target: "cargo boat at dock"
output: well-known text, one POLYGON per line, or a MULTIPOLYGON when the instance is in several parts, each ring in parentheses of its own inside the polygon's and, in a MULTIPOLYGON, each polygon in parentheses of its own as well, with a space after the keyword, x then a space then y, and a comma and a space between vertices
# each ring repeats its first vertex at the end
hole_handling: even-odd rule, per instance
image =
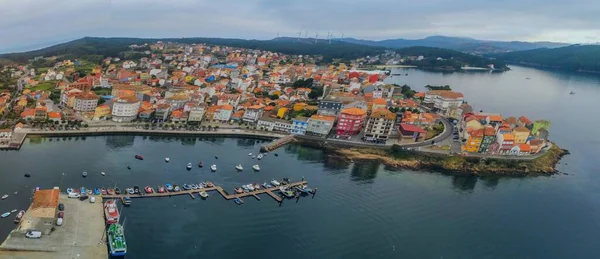
POLYGON ((110 225, 107 231, 108 243, 109 248, 109 252, 111 256, 125 256, 127 252, 127 247, 125 238, 124 234, 124 230, 123 226, 118 223, 110 225))

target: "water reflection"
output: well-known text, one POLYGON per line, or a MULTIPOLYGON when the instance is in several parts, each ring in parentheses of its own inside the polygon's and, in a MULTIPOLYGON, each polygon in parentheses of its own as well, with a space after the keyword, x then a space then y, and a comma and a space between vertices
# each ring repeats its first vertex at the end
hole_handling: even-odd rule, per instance
POLYGON ((342 173, 349 169, 352 164, 350 161, 343 157, 338 156, 334 155, 328 155, 323 158, 324 167, 327 169, 332 170, 332 172, 342 173))
POLYGON ((352 168, 351 173, 351 181, 358 181, 366 183, 371 183, 376 178, 380 163, 376 161, 367 161, 363 162, 356 162, 352 168))
POLYGON ((253 139, 248 139, 238 138, 236 141, 238 146, 246 147, 250 147, 254 146, 257 142, 257 140, 253 139))
POLYGON ((296 154, 298 160, 303 161, 311 161, 315 162, 322 161, 323 159, 324 152, 321 150, 316 149, 312 148, 309 148, 298 145, 288 145, 286 146, 285 147, 285 153, 294 154, 296 154))
POLYGON ((496 176, 483 176, 485 177, 480 177, 480 179, 483 183, 486 188, 492 190, 496 189, 497 186, 500 180, 500 177, 496 176))
POLYGON ((110 135, 106 137, 106 146, 111 149, 118 149, 126 147, 132 147, 135 141, 135 136, 131 135, 110 135))
POLYGON ((196 143, 196 138, 191 138, 187 137, 189 138, 182 138, 181 140, 181 144, 185 146, 194 146, 196 143))
POLYGON ((478 176, 474 176, 471 175, 467 176, 452 176, 452 186, 454 190, 460 193, 472 193, 475 187, 478 180, 478 176))

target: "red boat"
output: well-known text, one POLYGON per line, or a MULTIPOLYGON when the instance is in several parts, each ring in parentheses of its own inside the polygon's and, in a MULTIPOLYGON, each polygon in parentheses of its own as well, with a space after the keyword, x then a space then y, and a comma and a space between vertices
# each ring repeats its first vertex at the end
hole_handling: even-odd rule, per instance
POLYGON ((144 158, 140 155, 135 155, 135 158, 139 160, 144 160, 144 158))
POLYGON ((164 186, 160 186, 158 189, 158 192, 161 193, 165 193, 165 191, 166 191, 164 186))
POLYGON ((153 187, 152 189, 150 186, 146 186, 144 190, 145 190, 146 193, 154 193, 153 187))
POLYGON ((104 212, 107 224, 111 224, 118 223, 120 215, 118 210, 117 205, 115 200, 108 200, 104 205, 104 212))
POLYGON ((107 190, 102 188, 101 190, 101 194, 104 195, 105 195, 107 194, 107 190))
POLYGON ((243 193, 243 189, 241 188, 235 188, 235 192, 238 193, 243 193))
POLYGON ((115 193, 114 189, 109 188, 108 190, 107 188, 107 194, 110 195, 114 195, 115 193))
POLYGON ((208 187, 214 187, 213 183, 209 181, 206 182, 207 186, 208 187))
POLYGON ((203 167, 203 163, 201 162, 199 162, 198 165, 198 167, 202 168, 203 167))

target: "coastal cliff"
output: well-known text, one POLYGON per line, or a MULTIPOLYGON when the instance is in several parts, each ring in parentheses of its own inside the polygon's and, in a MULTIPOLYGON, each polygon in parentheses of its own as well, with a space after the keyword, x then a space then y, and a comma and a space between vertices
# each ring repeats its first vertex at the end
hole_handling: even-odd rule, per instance
POLYGON ((456 174, 483 175, 549 175, 557 173, 556 165, 564 155, 568 154, 568 151, 560 148, 554 144, 546 153, 537 158, 531 160, 505 159, 470 157, 464 157, 456 155, 450 156, 447 155, 395 149, 350 148, 327 146, 323 147, 328 152, 334 155, 338 155, 354 161, 367 160, 377 160, 388 166, 399 168, 406 168, 414 170, 433 170, 456 174))

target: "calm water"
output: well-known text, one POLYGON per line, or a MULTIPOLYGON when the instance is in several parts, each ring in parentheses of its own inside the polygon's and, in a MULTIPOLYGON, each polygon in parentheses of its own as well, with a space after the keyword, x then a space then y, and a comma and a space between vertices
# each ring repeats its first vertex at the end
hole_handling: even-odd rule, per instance
MULTIPOLYGON (((258 161, 248 158, 248 152, 256 153, 261 145, 258 141, 238 139, 159 138, 123 136, 72 138, 30 139, 19 152, 2 151, 0 157, 0 192, 12 194, 16 190, 20 193, 0 202, 0 212, 28 206, 30 189, 37 185, 45 187, 112 186, 157 185, 169 182, 183 183, 209 180, 230 190, 238 185, 288 176, 298 180, 304 176, 318 190, 317 196, 285 201, 281 208, 267 195, 260 202, 246 197, 246 204, 239 206, 214 194, 207 200, 193 200, 186 196, 167 198, 134 200, 133 205, 124 211, 130 258, 341 258, 597 258, 597 236, 600 231, 600 187, 598 176, 600 162, 597 112, 600 108, 600 78, 595 76, 552 72, 515 67, 513 71, 501 74, 446 74, 407 70, 408 76, 393 78, 397 83, 408 84, 418 89, 427 84, 450 84, 455 90, 464 92, 470 103, 485 111, 498 111, 506 116, 527 114, 531 119, 548 119, 552 121, 551 138, 573 153, 560 164, 560 169, 570 175, 529 178, 458 177, 433 173, 389 170, 377 163, 349 164, 326 156, 319 150, 290 146, 278 150, 279 158, 271 155, 260 161, 261 172, 251 172, 250 166, 258 161), (207 165, 218 163, 219 171, 213 174, 206 168, 187 171, 185 165, 200 160, 207 165), (237 174, 233 167, 241 162, 247 170, 237 174), (143 154, 145 161, 133 160, 134 154, 143 154), (79 175, 84 169, 90 174, 85 180, 79 175), (32 178, 23 178, 25 172, 31 172, 32 178), (166 156, 172 158, 170 163, 163 163, 166 156), (101 177, 99 171, 107 172, 107 176, 101 177), (577 95, 568 95, 572 89, 577 95)), ((0 233, 3 237, 14 225, 11 219, 0 220, 0 233)))

